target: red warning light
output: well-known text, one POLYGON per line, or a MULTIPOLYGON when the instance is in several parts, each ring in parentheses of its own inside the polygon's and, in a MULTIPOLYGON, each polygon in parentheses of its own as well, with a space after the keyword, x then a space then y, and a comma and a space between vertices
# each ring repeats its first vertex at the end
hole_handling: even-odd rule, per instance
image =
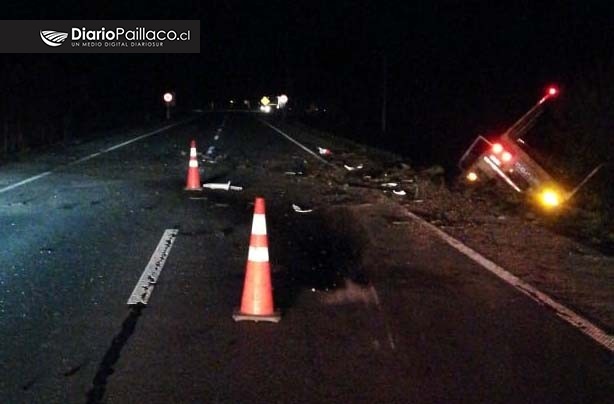
POLYGON ((559 90, 554 86, 550 86, 547 90, 547 94, 550 96, 556 96, 558 94, 559 90))
POLYGON ((492 150, 495 154, 499 154, 500 153, 503 151, 503 148, 501 144, 497 143, 496 143, 492 145, 492 150))

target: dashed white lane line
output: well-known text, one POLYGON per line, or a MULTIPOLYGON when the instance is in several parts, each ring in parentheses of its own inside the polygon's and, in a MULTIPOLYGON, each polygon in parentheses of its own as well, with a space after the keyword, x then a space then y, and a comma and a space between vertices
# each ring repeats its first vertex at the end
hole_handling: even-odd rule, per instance
POLYGON ((336 167, 331 163, 324 159, 313 151, 285 133, 283 131, 267 122, 265 120, 259 119, 260 122, 269 127, 286 138, 286 139, 290 141, 311 155, 320 161, 332 167, 336 167))
POLYGON ((33 176, 0 189, 0 194, 7 192, 27 184, 45 177, 63 169, 85 162, 101 155, 154 135, 162 132, 186 122, 194 118, 191 118, 186 120, 160 128, 128 140, 95 153, 89 155, 74 161, 57 167, 45 172, 33 176))
POLYGON ((141 304, 146 305, 153 291, 154 287, 168 257, 173 244, 178 234, 178 229, 166 229, 156 249, 150 259, 127 302, 128 305, 141 304))
POLYGON ((614 335, 610 335, 589 321, 565 306, 555 301, 551 297, 525 282, 456 239, 452 237, 437 227, 411 212, 406 211, 406 215, 428 228, 448 244, 496 276, 533 300, 539 303, 547 306, 554 311, 557 316, 579 330, 610 351, 614 351, 614 335))

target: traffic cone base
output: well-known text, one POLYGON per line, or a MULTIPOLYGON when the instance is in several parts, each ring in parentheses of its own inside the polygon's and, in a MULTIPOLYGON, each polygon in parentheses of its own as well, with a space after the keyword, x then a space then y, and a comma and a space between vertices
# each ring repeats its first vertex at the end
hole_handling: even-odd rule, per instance
POLYGON ((267 315, 258 315, 242 313, 241 314, 240 310, 236 310, 233 314, 233 318, 235 322, 243 321, 268 322, 278 323, 281 319, 281 315, 279 311, 275 311, 271 314, 267 315))
POLYGON ((186 191, 202 191, 205 190, 201 187, 203 186, 199 187, 194 186, 190 187, 187 186, 183 189, 186 191))

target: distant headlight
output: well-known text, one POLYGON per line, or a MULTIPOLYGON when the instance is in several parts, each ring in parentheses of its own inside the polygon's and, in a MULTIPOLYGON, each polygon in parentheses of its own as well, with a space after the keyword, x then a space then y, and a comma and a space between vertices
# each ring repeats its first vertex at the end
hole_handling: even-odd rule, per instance
POLYGON ((271 106, 269 105, 261 105, 260 108, 261 111, 265 113, 270 113, 271 111, 271 106))
POLYGON ((469 172, 466 177, 467 180, 471 182, 473 182, 477 181, 478 177, 476 173, 474 172, 469 172))

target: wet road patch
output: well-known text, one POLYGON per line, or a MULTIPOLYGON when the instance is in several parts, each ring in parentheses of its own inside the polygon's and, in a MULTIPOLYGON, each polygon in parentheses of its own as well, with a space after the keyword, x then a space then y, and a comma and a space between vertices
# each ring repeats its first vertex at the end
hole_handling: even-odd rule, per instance
POLYGON ((314 211, 312 214, 298 215, 286 208, 287 214, 270 220, 271 247, 273 274, 277 304, 282 308, 292 307, 299 294, 306 292, 333 292, 340 289, 347 289, 347 285, 355 285, 359 288, 368 284, 368 278, 360 265, 361 241, 350 233, 340 217, 338 209, 314 211))

